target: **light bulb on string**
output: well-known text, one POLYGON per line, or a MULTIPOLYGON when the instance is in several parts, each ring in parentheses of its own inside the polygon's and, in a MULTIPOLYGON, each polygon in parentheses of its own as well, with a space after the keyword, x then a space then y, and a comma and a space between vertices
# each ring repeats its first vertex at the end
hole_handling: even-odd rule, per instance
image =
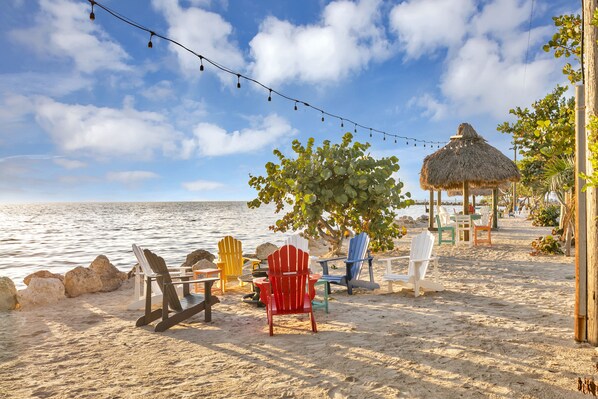
POLYGON ((369 136, 371 139, 372 135, 372 128, 369 128, 370 131, 369 136))
POLYGON ((386 141, 386 133, 383 133, 383 141, 386 141))
POLYGON ((152 31, 150 31, 150 37, 149 41, 147 45, 148 48, 153 48, 152 37, 153 37, 155 33, 152 31))
POLYGON ((238 80, 237 84, 237 88, 241 88, 240 79, 241 75, 239 74, 237 74, 238 80))
POLYGON ((269 102, 272 101, 271 95, 272 93, 272 89, 269 89, 269 93, 268 100, 269 102))
POLYGON ((199 57, 200 59, 200 71, 204 72, 202 71, 204 71, 203 60, 203 56, 200 55, 199 57))
POLYGON ((357 129, 356 126, 358 125, 354 124, 354 133, 357 133, 357 129))
POLYGON ((95 16, 94 9, 95 1, 90 1, 91 5, 91 11, 89 16, 90 20, 94 21, 95 20, 95 16))
POLYGON ((341 128, 344 127, 344 123, 342 117, 341 120, 341 128))
POLYGON ((324 122, 325 120, 324 116, 324 112, 322 111, 321 110, 322 114, 321 121, 324 122))
POLYGON ((394 142, 396 144, 397 144, 397 140, 395 137, 394 142))
POLYGON ((298 110, 297 103, 299 102, 295 101, 294 110, 297 111, 298 110))

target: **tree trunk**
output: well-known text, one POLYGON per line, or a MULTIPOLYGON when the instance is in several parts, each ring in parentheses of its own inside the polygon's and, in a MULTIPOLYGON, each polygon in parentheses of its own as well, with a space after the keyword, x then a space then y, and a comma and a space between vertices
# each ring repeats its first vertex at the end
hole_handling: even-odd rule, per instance
MULTIPOLYGON (((586 190, 587 200, 587 333, 588 341, 593 345, 598 345, 598 235, 598 192, 596 188, 590 187, 586 190)), ((585 86, 586 124, 591 120, 590 116, 598 115, 597 83, 598 79, 596 68, 598 61, 597 40, 598 36, 596 27, 591 24, 597 5, 597 0, 583 0, 583 53, 585 86)), ((598 172, 593 170, 590 159, 592 153, 586 149, 586 166, 588 176, 598 172)), ((586 135, 592 133, 588 131, 586 135)))

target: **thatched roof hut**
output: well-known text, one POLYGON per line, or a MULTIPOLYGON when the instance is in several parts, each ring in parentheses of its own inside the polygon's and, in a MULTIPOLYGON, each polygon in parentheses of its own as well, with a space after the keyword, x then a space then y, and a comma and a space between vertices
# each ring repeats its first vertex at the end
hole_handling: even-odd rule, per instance
POLYGON ((456 135, 451 137, 451 141, 446 145, 424 159, 420 175, 420 186, 426 190, 447 190, 462 189, 464 198, 464 212, 467 213, 467 198, 469 194, 469 186, 486 187, 497 186, 502 183, 519 181, 520 175, 518 168, 514 162, 497 149, 487 143, 485 139, 478 134, 469 123, 461 123, 456 135))

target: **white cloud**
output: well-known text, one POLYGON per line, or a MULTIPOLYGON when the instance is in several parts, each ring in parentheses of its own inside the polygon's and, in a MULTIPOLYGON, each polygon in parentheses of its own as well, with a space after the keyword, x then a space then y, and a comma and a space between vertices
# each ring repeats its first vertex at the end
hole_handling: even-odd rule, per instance
POLYGON ((250 41, 251 53, 254 61, 250 67, 252 76, 266 84, 277 85, 289 79, 296 79, 311 83, 338 81, 349 74, 361 71, 372 61, 381 61, 391 56, 390 44, 386 37, 380 14, 380 0, 362 0, 355 2, 343 1, 330 2, 324 10, 319 24, 296 26, 289 22, 280 20, 274 17, 268 17, 261 23, 260 32, 250 41))
POLYGON ((218 182, 202 180, 197 180, 195 181, 182 183, 183 188, 189 191, 194 191, 192 192, 200 191, 215 190, 224 187, 224 184, 218 182))
POLYGON ((528 31, 531 0, 490 0, 478 11, 471 0, 412 0, 395 6, 391 13, 391 23, 398 35, 406 58, 417 58, 427 55, 434 56, 444 51, 445 57, 445 67, 438 86, 440 93, 435 95, 428 93, 412 99, 409 104, 423 108, 423 115, 437 120, 449 115, 470 116, 480 114, 489 114, 497 118, 508 117, 508 110, 516 106, 524 106, 541 97, 563 79, 551 56, 537 50, 541 44, 547 41, 553 29, 549 26, 540 26, 531 30, 528 50, 528 31))
MULTIPOLYGON (((195 7, 184 8, 180 6, 178 0, 153 0, 152 4, 156 10, 163 12, 169 25, 167 36, 213 60, 235 70, 240 70, 245 63, 241 52, 230 38, 234 28, 218 14, 195 7)), ((189 76, 198 76, 200 63, 199 59, 185 50, 171 43, 169 47, 177 56, 181 70, 189 76)), ((228 81, 231 77, 227 74, 217 72, 221 79, 228 81)), ((205 72, 218 71, 213 67, 209 66, 204 62, 205 72)))
POLYGON ((161 101, 171 99, 175 97, 175 94, 172 85, 170 81, 163 80, 141 91, 141 94, 148 99, 154 101, 161 101))
POLYGON ((14 30, 10 32, 13 39, 32 48, 40 54, 61 58, 66 57, 73 61, 78 71, 88 73, 103 69, 118 71, 125 71, 130 69, 125 62, 128 56, 121 46, 110 40, 107 34, 96 24, 89 20, 90 8, 88 2, 77 2, 69 0, 39 0, 40 11, 36 18, 36 25, 30 28, 14 30))
POLYGON ((54 163, 66 169, 76 169, 83 168, 87 166, 87 164, 81 161, 68 159, 64 158, 56 158, 55 160, 54 158, 54 163))
POLYGON ((82 152, 105 157, 118 156, 128 156, 136 158, 150 158, 156 151, 160 150, 165 154, 172 154, 176 148, 176 142, 180 135, 159 113, 138 111, 131 108, 116 109, 89 105, 71 105, 57 102, 48 98, 38 98, 36 102, 35 117, 39 125, 48 132, 53 140, 63 151, 80 153, 82 152))
POLYGON ((155 173, 147 171, 124 171, 120 172, 111 172, 107 174, 107 179, 110 181, 114 181, 119 182, 125 184, 134 184, 145 180, 158 178, 160 176, 155 173))
POLYGON ((473 0, 410 0, 397 5, 390 11, 390 26, 398 35, 401 46, 405 52, 407 57, 416 59, 425 54, 430 54, 441 48, 453 47, 460 44, 467 31, 468 20, 475 11, 475 5, 473 0))
POLYGON ((4 73, 0 74, 0 92, 7 93, 19 93, 23 95, 45 95, 53 97, 60 97, 84 89, 92 87, 92 80, 75 73, 69 72, 69 74, 48 72, 41 74, 37 72, 22 72, 20 73, 4 73))
POLYGON ((283 137, 288 137, 296 133, 285 119, 275 114, 260 119, 251 127, 229 133, 224 129, 216 125, 207 123, 201 123, 196 126, 194 130, 194 138, 183 141, 183 157, 188 157, 197 152, 202 155, 207 156, 218 156, 241 153, 251 153, 269 145, 273 144, 283 137))

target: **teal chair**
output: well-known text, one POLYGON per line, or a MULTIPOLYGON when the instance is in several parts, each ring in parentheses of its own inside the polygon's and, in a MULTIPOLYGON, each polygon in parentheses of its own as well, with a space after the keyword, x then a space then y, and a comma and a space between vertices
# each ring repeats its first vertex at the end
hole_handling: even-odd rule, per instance
POLYGON ((436 215, 435 218, 438 230, 439 237, 438 244, 439 246, 443 243, 450 243, 454 245, 455 243, 455 227, 453 226, 442 226, 441 221, 439 215, 436 215), (447 238, 443 239, 443 232, 447 232, 448 234, 450 231, 450 238, 447 238))

